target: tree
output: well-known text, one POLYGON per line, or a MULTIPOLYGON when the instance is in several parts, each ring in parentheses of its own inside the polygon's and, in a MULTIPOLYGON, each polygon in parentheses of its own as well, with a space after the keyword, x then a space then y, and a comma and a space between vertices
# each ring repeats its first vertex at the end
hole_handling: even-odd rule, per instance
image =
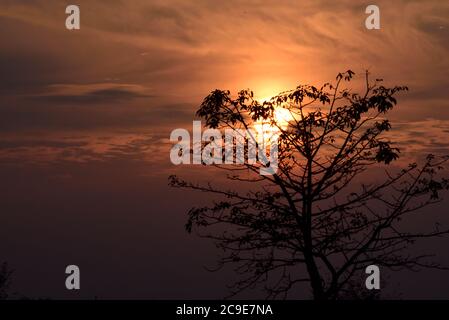
POLYGON ((9 268, 7 263, 5 261, 0 267, 0 300, 4 300, 8 298, 8 292, 10 285, 11 280, 12 272, 9 268))
POLYGON ((414 163, 400 170, 386 170, 386 166, 399 159, 399 151, 384 134, 392 127, 385 115, 397 105, 396 94, 409 89, 403 86, 384 87, 381 78, 371 82, 367 71, 363 82, 365 87, 363 94, 355 93, 345 85, 353 81, 354 71, 337 74, 335 85, 328 83, 319 88, 308 85, 299 85, 295 90, 283 92, 267 101, 259 103, 250 90, 242 90, 234 100, 229 91, 215 90, 206 97, 197 112, 208 128, 231 129, 251 128, 258 123, 267 123, 279 132, 278 149, 278 169, 275 175, 258 175, 259 164, 215 165, 227 172, 227 178, 239 186, 250 182, 251 190, 243 192, 241 187, 231 190, 184 181, 176 176, 170 176, 170 186, 196 190, 223 196, 221 200, 204 207, 195 207, 188 212, 187 231, 197 230, 199 235, 213 240, 224 253, 218 267, 234 263, 235 271, 243 277, 232 285, 231 296, 256 285, 263 285, 268 298, 285 297, 296 285, 305 284, 309 286, 314 299, 337 299, 353 295, 363 283, 355 281, 364 271, 367 266, 373 264, 389 269, 444 268, 428 260, 428 255, 411 256, 406 250, 415 240, 446 235, 449 231, 435 227, 425 231, 406 231, 400 221, 415 213, 422 213, 422 208, 440 201, 439 192, 448 189, 448 180, 437 176, 447 158, 428 155, 421 166, 414 163), (287 126, 276 116, 280 108, 289 114, 287 126), (375 181, 367 182, 367 174, 376 171, 375 181), (379 182, 379 173, 382 168, 386 175, 379 182))

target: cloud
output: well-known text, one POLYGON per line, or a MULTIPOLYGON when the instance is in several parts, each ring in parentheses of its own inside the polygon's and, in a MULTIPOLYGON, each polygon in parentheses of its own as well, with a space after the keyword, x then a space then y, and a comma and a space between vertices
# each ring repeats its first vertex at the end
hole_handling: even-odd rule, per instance
POLYGON ((33 147, 42 147, 57 148, 80 147, 87 145, 87 142, 79 141, 66 141, 47 139, 8 139, 6 140, 0 140, 0 149, 20 148, 33 147))
MULTIPOLYGON (((151 108, 182 103, 197 105, 207 93, 216 88, 229 89, 234 92, 244 88, 252 88, 257 95, 270 95, 282 90, 296 87, 300 83, 320 84, 334 79, 336 73, 350 68, 361 73, 367 68, 377 77, 382 77, 392 85, 408 85, 411 89, 410 98, 405 98, 400 106, 404 117, 434 115, 436 111, 415 107, 433 99, 433 110, 438 110, 442 117, 449 117, 449 110, 445 102, 446 96, 441 89, 449 86, 449 68, 447 39, 448 5, 439 1, 378 1, 381 12, 381 31, 369 31, 364 28, 365 11, 364 5, 348 0, 339 2, 323 0, 319 1, 227 1, 218 5, 215 1, 189 1, 183 0, 159 1, 79 1, 82 16, 81 30, 72 33, 64 29, 64 6, 61 2, 36 0, 32 2, 3 1, 0 5, 0 26, 3 31, 0 40, 1 91, 7 104, 24 110, 11 112, 7 107, 4 112, 22 117, 24 112, 30 112, 30 117, 36 113, 27 106, 32 103, 47 115, 48 120, 60 116, 53 106, 59 105, 104 104, 127 103, 129 113, 140 112, 143 119, 147 118, 148 108, 135 109, 135 105, 148 98, 164 97, 164 102, 151 103, 151 108), (102 88, 93 87, 105 83, 109 86, 102 88)), ((80 128, 97 116, 97 123, 111 123, 110 115, 91 110, 77 116, 80 128)), ((138 118, 138 115, 117 114, 127 126, 126 118, 138 118)), ((191 106, 187 111, 194 115, 191 106)))
POLYGON ((51 85, 47 87, 46 93, 38 95, 30 96, 30 99, 41 99, 45 101, 68 104, 75 104, 86 103, 90 104, 107 103, 120 103, 138 98, 148 98, 152 97, 146 88, 140 85, 131 84, 109 83, 86 84, 85 85, 75 84, 63 84, 51 85))
POLYGON ((30 137, 11 137, 0 140, 0 163, 6 164, 19 165, 33 164, 40 165, 48 165, 67 162, 74 163, 102 162, 121 161, 138 161, 153 164, 167 159, 167 155, 169 152, 169 145, 164 137, 149 133, 132 133, 108 131, 108 136, 104 136, 105 132, 92 133, 87 137, 66 137, 62 131, 52 137, 45 136, 38 139, 34 139, 30 137))
POLYGON ((149 100, 142 98, 128 100, 123 103, 84 103, 80 101, 76 104, 70 99, 63 106, 58 100, 38 99, 23 101, 19 103, 0 105, 0 133, 14 133, 18 136, 23 132, 57 132, 63 130, 70 132, 82 131, 84 135, 88 135, 90 131, 102 130, 114 128, 118 130, 138 132, 142 130, 146 131, 150 129, 155 133, 162 132, 168 136, 171 129, 191 125, 196 105, 189 103, 170 103, 157 101, 157 97, 149 100))
POLYGON ((414 162, 430 153, 439 156, 447 156, 447 151, 449 148, 449 144, 447 140, 447 133, 449 130, 449 120, 433 119, 423 119, 425 120, 413 121, 397 121, 392 123, 392 130, 388 135, 391 140, 398 145, 401 151, 401 160, 405 162, 414 162))

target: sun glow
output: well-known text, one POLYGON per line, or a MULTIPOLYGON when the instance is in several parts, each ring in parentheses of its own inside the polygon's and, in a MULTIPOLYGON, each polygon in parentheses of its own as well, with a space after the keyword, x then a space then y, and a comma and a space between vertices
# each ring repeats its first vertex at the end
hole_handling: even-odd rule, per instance
POLYGON ((288 127, 289 123, 295 120, 295 117, 290 110, 282 107, 275 107, 273 114, 273 118, 264 120, 265 119, 260 119, 255 123, 255 127, 271 131, 280 130, 280 129, 284 130, 288 127))
MULTIPOLYGON (((258 133, 263 135, 265 139, 275 135, 279 135, 281 130, 286 130, 291 122, 296 119, 296 115, 293 114, 289 109, 282 106, 275 106, 272 119, 260 119, 256 121, 253 125, 253 127, 258 133)), ((262 104, 265 102, 270 102, 272 98, 282 91, 280 86, 273 85, 271 86, 263 86, 258 92, 262 93, 258 98, 257 96, 257 101, 262 104), (280 89, 276 89, 277 86, 280 89)))
POLYGON ((280 107, 276 107, 273 113, 273 119, 261 119, 255 122, 253 126, 256 132, 256 136, 260 138, 267 144, 274 139, 277 139, 282 130, 286 130, 290 122, 295 119, 291 112, 287 109, 280 107))
POLYGON ((291 121, 295 120, 295 118, 290 110, 281 107, 277 107, 274 111, 274 119, 277 125, 284 130, 285 130, 291 121))

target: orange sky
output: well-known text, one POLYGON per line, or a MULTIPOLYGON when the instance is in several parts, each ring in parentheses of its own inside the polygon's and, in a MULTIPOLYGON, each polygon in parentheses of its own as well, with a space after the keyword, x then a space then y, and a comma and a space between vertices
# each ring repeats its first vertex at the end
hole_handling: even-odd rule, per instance
MULTIPOLYGON (((441 1, 377 1, 381 11, 381 30, 366 30, 364 24, 366 3, 347 1, 281 1, 228 1, 218 4, 212 1, 134 1, 80 1, 81 15, 81 30, 70 32, 64 28, 65 19, 64 4, 58 1, 35 1, 31 2, 3 1, 0 5, 1 31, 1 53, 3 92, 9 95, 50 95, 82 96, 103 86, 130 92, 126 99, 133 100, 136 94, 144 94, 167 98, 167 103, 186 102, 195 103, 214 88, 232 89, 251 88, 260 96, 267 96, 295 86, 299 83, 320 83, 332 80, 337 72, 350 68, 357 72, 367 69, 394 84, 405 84, 411 87, 413 98, 409 107, 416 113, 434 115, 434 111, 421 109, 438 109, 440 118, 449 116, 446 87, 449 68, 448 54, 449 24, 448 19, 449 5, 441 1), (84 90, 73 91, 77 86, 84 90)), ((148 98, 145 105, 150 109, 154 103, 148 98)))
POLYGON ((333 80, 337 72, 352 69, 361 75, 366 68, 376 77, 383 77, 389 85, 409 85, 410 93, 401 96, 399 106, 392 116, 399 121, 440 121, 441 129, 426 130, 427 135, 438 136, 448 128, 444 121, 449 118, 449 79, 449 41, 449 5, 439 1, 378 1, 381 12, 381 30, 367 30, 364 25, 366 3, 350 1, 246 1, 228 1, 219 4, 211 1, 81 1, 81 31, 65 30, 65 5, 58 1, 36 1, 30 2, 2 1, 0 5, 0 48, 1 80, 0 130, 9 147, 14 147, 11 139, 28 139, 38 131, 42 137, 73 135, 78 132, 89 132, 83 136, 92 138, 104 132, 115 135, 132 132, 164 139, 175 128, 189 125, 202 98, 215 88, 237 90, 247 88, 254 90, 257 97, 262 99, 304 83, 318 85, 333 80))

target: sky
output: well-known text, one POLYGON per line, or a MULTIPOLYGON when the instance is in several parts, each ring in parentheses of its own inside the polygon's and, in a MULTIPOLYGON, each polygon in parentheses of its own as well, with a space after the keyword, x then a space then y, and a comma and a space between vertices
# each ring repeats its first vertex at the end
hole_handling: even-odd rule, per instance
MULTIPOLYGON (((426 152, 443 153, 448 152, 449 114, 449 3, 442 1, 375 1, 381 12, 381 30, 367 30, 365 9, 372 1, 210 1, 79 0, 82 28, 70 31, 65 28, 65 8, 71 2, 47 0, 22 1, 0 0, 0 209, 0 260, 8 261, 15 272, 14 290, 31 297, 76 298, 219 298, 226 295, 226 284, 236 276, 229 270, 220 274, 206 272, 203 266, 213 264, 218 254, 212 244, 184 233, 185 214, 191 206, 208 199, 168 188, 167 177, 173 173, 200 179, 221 179, 213 171, 175 167, 169 161, 169 134, 175 128, 191 128, 195 112, 204 97, 215 88, 237 90, 251 88, 261 100, 301 84, 321 84, 334 80, 337 73, 351 69, 361 76, 366 69, 376 78, 383 78, 388 85, 408 85, 410 92, 400 96, 398 108, 391 115, 394 135, 408 160, 426 152), (71 263, 80 265, 84 290, 76 293, 64 289, 64 267, 71 263)), ((398 275, 392 286, 406 298, 449 298, 449 290, 440 279, 449 280, 449 274, 421 272, 411 282, 409 274, 398 275)), ((444 252, 449 240, 440 238, 430 246, 441 248, 438 260, 449 261, 444 252)), ((428 214, 444 213, 444 203, 428 214)))

